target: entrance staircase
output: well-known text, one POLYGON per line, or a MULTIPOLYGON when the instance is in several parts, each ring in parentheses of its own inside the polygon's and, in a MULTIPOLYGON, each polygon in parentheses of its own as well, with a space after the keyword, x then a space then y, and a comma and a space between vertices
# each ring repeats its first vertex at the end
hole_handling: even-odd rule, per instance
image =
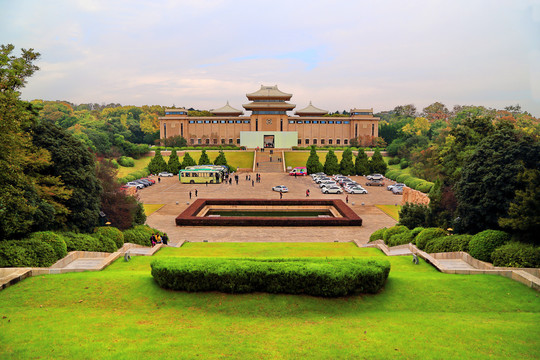
POLYGON ((255 152, 256 156, 255 162, 258 163, 258 167, 255 168, 255 172, 262 173, 274 173, 283 172, 283 163, 278 161, 278 158, 281 158, 283 152, 274 150, 274 154, 270 154, 270 149, 265 149, 265 152, 257 151, 255 152))

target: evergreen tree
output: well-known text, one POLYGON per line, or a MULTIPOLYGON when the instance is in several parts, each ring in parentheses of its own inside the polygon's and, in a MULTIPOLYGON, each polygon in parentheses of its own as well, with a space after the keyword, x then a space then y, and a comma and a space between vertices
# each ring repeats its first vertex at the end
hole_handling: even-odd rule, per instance
POLYGON ((306 166, 309 175, 310 174, 311 174, 324 171, 323 170, 323 166, 320 161, 316 151, 316 148, 313 144, 311 147, 310 154, 307 161, 306 166))
POLYGON ((159 149, 155 151, 155 155, 150 162, 148 166, 150 173, 155 174, 162 172, 167 170, 168 166, 161 154, 161 152, 159 149))
POLYGON ((215 165, 223 165, 227 166, 228 165, 227 162, 224 152, 221 150, 220 149, 219 153, 214 162, 215 165))
POLYGON ((328 175, 333 175, 339 173, 340 168, 339 165, 337 157, 332 149, 330 149, 327 154, 326 157, 324 167, 324 172, 328 175))
POLYGON ((200 165, 208 165, 212 164, 206 152, 207 151, 203 149, 201 153, 201 156, 198 163, 200 165))
POLYGON ((341 162, 340 163, 340 173, 344 175, 354 175, 355 173, 355 168, 352 157, 353 157, 352 151, 350 148, 346 148, 343 153, 341 162))
POLYGON ((384 175, 387 169, 387 164, 385 163, 383 158, 378 147, 376 149, 372 157, 369 162, 369 168, 371 173, 379 173, 384 175))
POLYGON ((188 152, 186 152, 183 159, 181 166, 182 169, 184 169, 189 166, 193 166, 197 164, 196 163, 194 159, 192 158, 188 152))
POLYGON ((176 150, 173 149, 169 158, 168 165, 168 171, 176 175, 178 174, 181 167, 178 156, 176 150))
POLYGON ((365 153, 363 148, 359 148, 355 163, 355 171, 356 175, 368 175, 370 171, 369 170, 369 164, 367 155, 365 153))

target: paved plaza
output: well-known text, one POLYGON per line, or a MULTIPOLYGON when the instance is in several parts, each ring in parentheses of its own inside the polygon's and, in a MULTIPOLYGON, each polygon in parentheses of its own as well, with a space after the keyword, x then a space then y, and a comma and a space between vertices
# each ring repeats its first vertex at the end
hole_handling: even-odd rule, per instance
MULTIPOLYGON (((210 227, 194 226, 176 226, 174 219, 196 199, 228 198, 233 199, 245 198, 254 199, 279 199, 279 193, 272 191, 272 187, 278 185, 286 185, 290 192, 282 194, 284 199, 306 199, 306 189, 310 189, 310 198, 339 199, 346 201, 347 194, 322 194, 317 184, 313 182, 309 176, 295 178, 285 173, 261 173, 261 183, 253 183, 245 179, 246 173, 239 173, 240 179, 238 185, 233 181, 232 185, 226 184, 181 184, 177 177, 161 178, 161 182, 137 192, 143 204, 163 204, 164 206, 147 218, 147 224, 167 233, 173 245, 181 241, 199 242, 206 240, 210 242, 306 242, 310 241, 317 242, 351 241, 356 240, 362 243, 367 243, 372 232, 382 227, 389 227, 396 224, 395 220, 380 210, 374 205, 393 205, 401 203, 401 195, 394 195, 384 187, 365 187, 370 194, 349 194, 349 205, 363 220, 363 226, 341 227, 288 227, 214 226, 210 227), (195 198, 195 189, 199 193, 195 198), (191 190, 192 198, 188 198, 191 190)), ((366 181, 365 177, 356 176, 350 177, 363 185, 366 181)), ((247 173, 254 180, 254 173, 247 173)))

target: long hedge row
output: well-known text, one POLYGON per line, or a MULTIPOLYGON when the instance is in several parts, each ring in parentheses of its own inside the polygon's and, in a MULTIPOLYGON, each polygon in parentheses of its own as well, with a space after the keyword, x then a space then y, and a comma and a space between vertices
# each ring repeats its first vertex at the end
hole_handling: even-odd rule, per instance
POLYGON ((385 176, 386 177, 400 183, 405 183, 408 187, 425 193, 429 193, 434 184, 434 183, 427 181, 423 179, 417 178, 398 169, 390 169, 386 171, 385 176))
POLYGON ((260 292, 290 294, 303 294, 315 296, 330 297, 344 296, 356 293, 377 293, 384 285, 390 270, 390 264, 387 260, 369 259, 314 259, 296 258, 280 259, 184 258, 162 258, 151 262, 151 273, 158 285, 162 288, 188 292, 217 291, 228 293, 241 293, 260 292))

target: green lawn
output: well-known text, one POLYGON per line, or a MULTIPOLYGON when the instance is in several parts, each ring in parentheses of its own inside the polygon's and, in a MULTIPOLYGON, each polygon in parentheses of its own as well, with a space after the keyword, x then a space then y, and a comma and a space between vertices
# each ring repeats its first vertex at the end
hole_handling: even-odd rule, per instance
POLYGON ((146 216, 148 216, 150 215, 165 205, 163 204, 143 204, 144 211, 146 216))
MULTIPOLYGON (((145 156, 134 160, 136 166, 132 167, 127 167, 119 166, 118 170, 118 174, 117 177, 120 178, 124 177, 132 173, 142 169, 147 166, 152 158, 151 156, 145 156)), ((163 156, 164 160, 168 161, 169 156, 163 156)))
MULTIPOLYGON (((0 292, 0 358, 117 359, 161 358, 242 359, 262 358, 313 359, 538 359, 540 355, 540 301, 537 292, 507 278, 490 275, 451 275, 439 273, 428 264, 412 265, 410 257, 387 257, 393 266, 385 288, 380 294, 333 299, 289 295, 255 294, 235 295, 219 293, 188 293, 163 290, 155 284, 150 274, 151 257, 135 257, 129 262, 120 259, 103 271, 40 276, 29 278, 0 292)), ((279 243, 189 243, 180 248, 164 248, 154 256, 211 256, 254 257, 325 256, 348 257, 383 256, 377 249, 358 248, 350 243, 283 244, 279 243)))
POLYGON ((399 212, 401 208, 401 206, 399 205, 375 205, 376 207, 380 209, 387 214, 397 221, 399 221, 399 212))

